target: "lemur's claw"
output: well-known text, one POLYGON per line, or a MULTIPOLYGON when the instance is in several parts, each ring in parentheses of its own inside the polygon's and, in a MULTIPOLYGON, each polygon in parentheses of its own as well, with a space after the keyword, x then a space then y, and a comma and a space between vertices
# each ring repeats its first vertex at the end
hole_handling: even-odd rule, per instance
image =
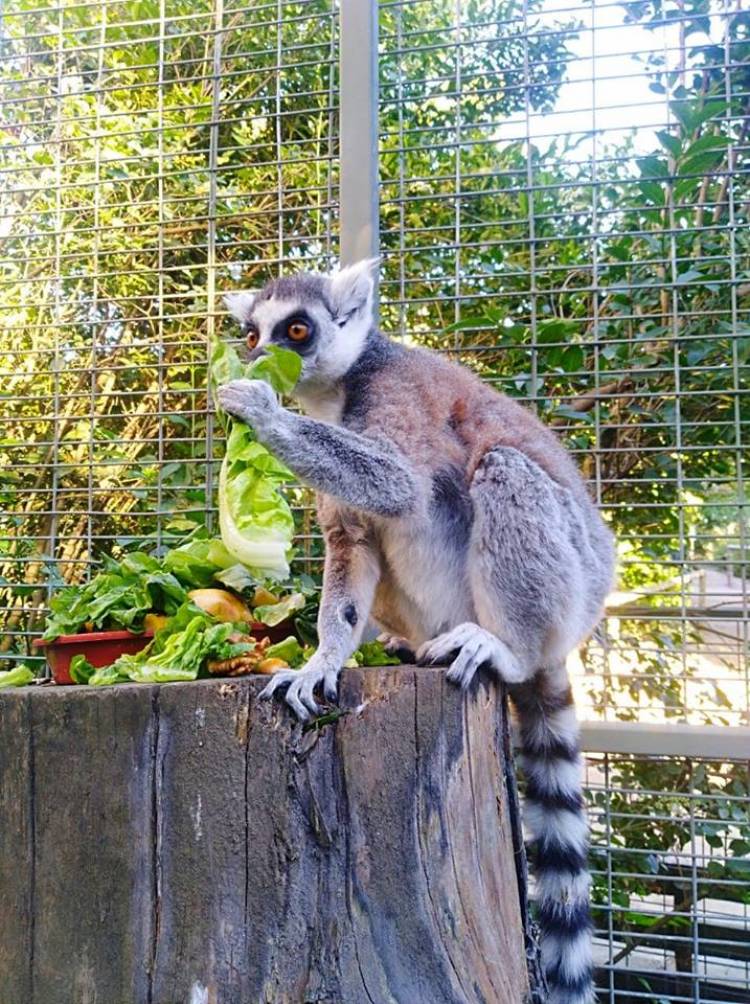
POLYGON ((416 657, 417 664, 421 666, 429 666, 444 665, 452 659, 453 655, 457 653, 458 649, 446 650, 437 647, 437 643, 441 640, 443 636, 440 637, 424 644, 417 650, 416 657))
POLYGON ((390 654, 395 655, 404 663, 414 663, 416 660, 416 655, 414 650, 406 639, 398 636, 391 636, 387 634, 383 634, 377 638, 383 645, 386 652, 390 654))
POLYGON ((475 623, 466 622, 422 645, 417 655, 421 664, 450 664, 446 679, 467 690, 479 669, 488 669, 502 681, 509 684, 522 682, 524 676, 518 663, 504 643, 498 638, 475 623))
POLYGON ((337 680, 338 672, 328 667, 317 667, 309 664, 301 670, 283 670, 274 674, 271 680, 259 695, 260 699, 269 699, 278 691, 285 687, 286 691, 284 699, 302 723, 321 714, 322 710, 315 700, 314 691, 322 683, 326 700, 335 702, 337 694, 337 680))

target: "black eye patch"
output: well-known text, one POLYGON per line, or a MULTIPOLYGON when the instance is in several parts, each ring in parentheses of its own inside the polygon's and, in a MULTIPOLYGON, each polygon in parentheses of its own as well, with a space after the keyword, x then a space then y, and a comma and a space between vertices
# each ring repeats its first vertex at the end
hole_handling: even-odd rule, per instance
POLYGON ((317 326, 311 316, 306 311, 302 310, 291 314, 283 320, 276 323, 271 332, 271 341, 285 348, 289 348, 304 356, 310 352, 313 347, 317 337, 317 326), (291 339, 288 334, 289 327, 295 323, 305 325, 310 330, 308 335, 303 341, 291 339))

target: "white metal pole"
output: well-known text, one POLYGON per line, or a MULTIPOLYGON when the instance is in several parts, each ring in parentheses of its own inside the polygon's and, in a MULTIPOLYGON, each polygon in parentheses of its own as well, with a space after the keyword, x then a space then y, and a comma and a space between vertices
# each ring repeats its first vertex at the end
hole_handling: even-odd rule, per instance
POLYGON ((346 265, 365 258, 377 256, 379 250, 378 133, 378 9, 376 0, 341 0, 340 17, 340 210, 341 262, 346 265))

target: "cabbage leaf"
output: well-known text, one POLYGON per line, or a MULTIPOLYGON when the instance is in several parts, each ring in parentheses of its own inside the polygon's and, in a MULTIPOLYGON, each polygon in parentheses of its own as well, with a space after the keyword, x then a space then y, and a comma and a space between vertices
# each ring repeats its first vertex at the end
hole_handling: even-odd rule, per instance
MULTIPOLYGON (((249 426, 228 416, 219 409, 227 432, 226 449, 219 476, 219 524, 222 542, 232 560, 226 567, 239 562, 261 577, 285 580, 289 574, 289 558, 294 531, 294 521, 289 505, 278 488, 294 479, 292 473, 260 443, 249 426)), ((225 343, 217 343, 212 353, 211 366, 211 384, 215 399, 218 387, 228 380, 242 377, 265 380, 279 393, 291 393, 299 377, 303 361, 297 353, 270 344, 265 355, 244 368, 234 349, 225 343)))

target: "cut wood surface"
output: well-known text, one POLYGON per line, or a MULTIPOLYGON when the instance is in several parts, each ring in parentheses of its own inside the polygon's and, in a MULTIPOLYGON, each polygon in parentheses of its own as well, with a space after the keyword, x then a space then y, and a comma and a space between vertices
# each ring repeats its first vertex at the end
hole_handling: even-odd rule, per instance
POLYGON ((340 682, 340 717, 304 732, 284 706, 256 700, 266 678, 148 686, 29 688, 0 695, 0 1001, 4 1004, 520 1004, 541 994, 524 906, 524 865, 516 796, 507 758, 508 726, 499 689, 483 684, 469 700, 446 682, 443 670, 390 667, 344 671, 340 682))

